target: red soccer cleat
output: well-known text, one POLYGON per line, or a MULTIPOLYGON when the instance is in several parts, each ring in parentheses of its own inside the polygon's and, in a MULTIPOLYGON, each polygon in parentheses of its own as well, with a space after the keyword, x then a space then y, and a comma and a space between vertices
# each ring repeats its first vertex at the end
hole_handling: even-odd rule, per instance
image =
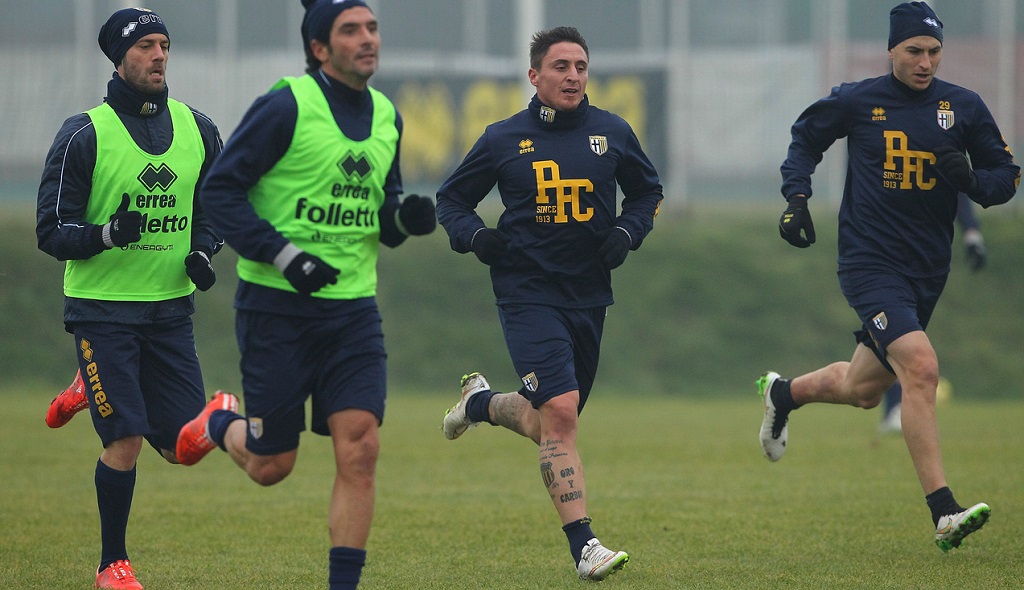
POLYGON ((88 407, 88 400, 84 392, 84 383, 80 371, 78 371, 72 383, 65 390, 52 400, 47 412, 45 420, 47 425, 51 428, 60 428, 70 421, 74 415, 88 407))
POLYGON ((100 589, 133 590, 143 590, 143 586, 138 582, 129 560, 118 560, 112 563, 107 568, 97 572, 95 588, 100 589))
POLYGON ((208 424, 210 416, 215 410, 225 410, 237 413, 239 402, 235 395, 218 390, 199 415, 184 425, 179 433, 176 444, 176 455, 179 463, 183 465, 194 465, 218 445, 208 435, 208 424))

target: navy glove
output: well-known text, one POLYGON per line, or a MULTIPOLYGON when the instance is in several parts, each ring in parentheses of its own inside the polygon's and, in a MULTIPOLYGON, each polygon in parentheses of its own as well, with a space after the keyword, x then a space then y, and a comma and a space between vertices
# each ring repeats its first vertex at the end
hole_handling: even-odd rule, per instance
POLYGON ((329 284, 336 284, 340 271, 317 257, 306 252, 301 252, 283 269, 283 274, 289 282, 300 294, 308 295, 321 289, 329 284))
POLYGON ((103 225, 101 229, 102 241, 107 248, 120 247, 137 242, 141 239, 142 215, 140 211, 128 211, 130 196, 125 192, 122 197, 122 201, 115 213, 110 216, 108 223, 103 225))
POLYGON ((483 228, 476 231, 471 241, 470 247, 479 260, 485 264, 491 265, 499 261, 508 254, 510 238, 499 230, 492 228, 483 228))
POLYGON ((434 202, 428 197, 410 194, 402 201, 396 215, 399 229, 408 235, 425 235, 433 232, 436 227, 436 218, 434 202))
POLYGON ((210 256, 207 250, 201 248, 197 248, 187 255, 184 260, 187 275, 200 291, 207 291, 216 283, 216 277, 210 256))
POLYGON ((943 177, 958 191, 970 194, 977 189, 977 179, 965 155, 952 146, 940 146, 932 149, 937 159, 935 166, 943 177))
POLYGON ((614 226, 597 232, 596 236, 600 244, 598 250, 598 254, 601 258, 606 269, 611 270, 621 265, 625 260, 631 246, 632 242, 630 237, 626 230, 618 226, 614 226))
POLYGON ((792 245, 801 248, 807 248, 817 240, 811 216, 807 207, 807 197, 801 196, 793 196, 788 199, 789 204, 780 219, 779 224, 780 236, 792 245), (800 234, 802 230, 807 238, 800 234))

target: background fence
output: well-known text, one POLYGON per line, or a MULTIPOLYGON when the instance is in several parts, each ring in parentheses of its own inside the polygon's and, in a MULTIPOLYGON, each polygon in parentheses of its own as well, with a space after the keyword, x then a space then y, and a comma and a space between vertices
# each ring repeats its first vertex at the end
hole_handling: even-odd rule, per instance
MULTIPOLYGON (((840 82, 878 75, 887 71, 888 12, 896 0, 371 0, 382 24, 382 66, 372 83, 392 97, 407 122, 402 154, 407 190, 432 192, 461 159, 485 126, 522 108, 532 91, 526 80, 528 39, 535 30, 565 23, 580 28, 591 47, 591 101, 630 120, 662 176, 667 192, 666 213, 706 201, 764 198, 778 192, 780 163, 784 159, 790 126, 801 110, 840 82)), ((0 197, 0 202, 33 199, 44 156, 62 120, 101 101, 112 69, 97 47, 97 31, 110 12, 137 2, 102 0, 0 0, 0 197)), ((212 116, 227 139, 252 100, 281 76, 301 74, 304 64, 299 33, 302 11, 299 0, 149 0, 148 5, 166 20, 173 40, 168 81, 173 96, 212 116)), ((1014 103, 1024 90, 1024 12, 1020 0, 931 1, 945 25, 945 50, 939 76, 979 92, 995 115, 1011 147, 1024 137, 1024 119, 1014 103)), ((828 155, 814 178, 819 198, 839 199, 845 156, 839 148, 828 155)))

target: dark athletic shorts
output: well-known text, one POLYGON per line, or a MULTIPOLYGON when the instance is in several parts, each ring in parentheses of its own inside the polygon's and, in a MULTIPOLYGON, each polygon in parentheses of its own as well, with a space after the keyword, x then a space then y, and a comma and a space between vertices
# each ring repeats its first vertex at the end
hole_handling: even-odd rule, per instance
POLYGON ((84 382, 94 426, 105 448, 112 442, 129 436, 142 435, 157 450, 164 449, 174 452, 178 433, 182 426, 201 412, 206 402, 202 376, 194 342, 192 321, 189 316, 147 325, 130 325, 93 322, 77 322, 71 325, 74 335, 79 366, 84 382))
POLYGON ((868 346, 889 372, 894 372, 887 360, 886 347, 896 339, 911 332, 926 329, 945 284, 948 275, 926 278, 910 278, 888 270, 874 268, 870 269, 842 269, 838 273, 841 289, 849 304, 857 313, 862 323, 862 329, 854 332, 857 342, 868 346))
POLYGON ((362 409, 373 413, 381 423, 384 415, 386 392, 386 360, 380 316, 376 305, 368 305, 334 317, 310 318, 279 315, 238 309, 236 317, 236 333, 241 356, 242 381, 248 426, 247 449, 257 455, 274 455, 298 448, 300 433, 305 430, 305 401, 311 397, 312 432, 329 436, 327 419, 331 414, 347 409, 362 409))
POLYGON ((606 308, 564 309, 540 305, 509 304, 499 306, 499 316, 512 362, 523 383, 520 391, 536 409, 550 399, 570 391, 580 390, 578 413, 582 411, 593 385, 598 366, 600 347, 606 308))

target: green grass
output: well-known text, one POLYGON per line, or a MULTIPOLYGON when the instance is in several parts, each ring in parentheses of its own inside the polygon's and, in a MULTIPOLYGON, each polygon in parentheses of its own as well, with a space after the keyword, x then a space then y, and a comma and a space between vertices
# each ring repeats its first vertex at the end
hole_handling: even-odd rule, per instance
MULTIPOLYGON (((988 502, 994 510, 990 523, 958 549, 944 555, 933 545, 931 523, 902 439, 877 434, 878 413, 831 406, 807 407, 793 416, 788 454, 776 465, 763 459, 756 438, 761 413, 750 375, 740 396, 719 400, 661 396, 614 396, 599 388, 583 416, 580 445, 587 471, 589 507, 597 534, 610 546, 631 552, 630 564, 601 587, 627 589, 722 588, 790 589, 857 588, 1019 588, 1024 575, 1024 404, 1018 401, 951 401, 938 409, 947 476, 961 503, 988 502)), ((456 442, 445 441, 438 422, 456 391, 444 393, 392 395, 383 431, 375 520, 362 589, 579 588, 559 523, 540 481, 533 444, 499 428, 479 427, 456 442)), ((167 465, 148 447, 142 455, 128 541, 132 559, 147 590, 325 588, 327 552, 326 509, 334 468, 327 439, 306 434, 294 474, 277 486, 262 488, 253 483, 218 450, 192 469, 167 465)), ((42 420, 51 390, 0 393, 4 409, 0 468, 6 475, 0 489, 0 586, 25 589, 90 588, 99 550, 93 471, 100 444, 84 415, 57 432, 47 429, 42 420)))
MULTIPOLYGON (((802 251, 778 238, 778 198, 761 203, 718 207, 707 204, 680 212, 668 203, 653 232, 613 275, 616 302, 606 320, 598 384, 631 395, 662 394, 714 398, 744 389, 751 374, 770 368, 787 375, 808 372, 833 361, 850 359, 857 320, 839 291, 836 275, 836 218, 823 201, 814 207, 819 243, 802 251)), ((438 391, 467 370, 484 370, 499 382, 517 379, 504 346, 487 271, 473 256, 452 253, 443 230, 393 249, 381 248, 379 293, 389 360, 389 386, 400 391, 438 391)), ((1024 209, 1003 207, 979 212, 989 249, 989 267, 974 275, 966 269, 957 237, 952 272, 928 331, 938 354, 942 374, 951 380, 961 398, 1019 400, 1024 371, 1018 352, 1024 327, 1021 302, 1024 291, 1024 209)), ((73 343, 62 327, 62 265, 36 249, 31 207, 13 206, 0 210, 0 358, 4 358, 4 384, 9 387, 51 389, 66 385, 73 376, 73 343)), ((232 303, 236 282, 230 248, 214 259, 219 279, 212 290, 197 295, 196 341, 208 390, 240 388, 232 303)))

